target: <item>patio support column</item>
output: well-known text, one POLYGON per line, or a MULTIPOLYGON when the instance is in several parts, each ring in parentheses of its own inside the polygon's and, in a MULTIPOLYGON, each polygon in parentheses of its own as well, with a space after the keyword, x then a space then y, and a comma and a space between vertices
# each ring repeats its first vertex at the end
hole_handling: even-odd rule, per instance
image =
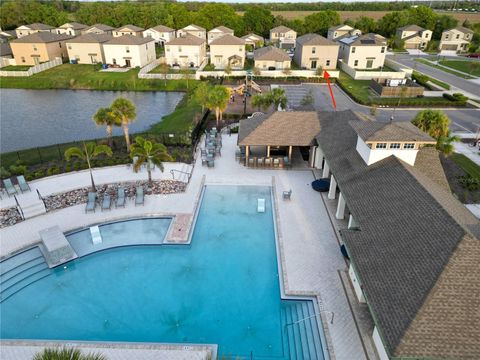
POLYGON ((249 152, 251 151, 249 151, 250 149, 248 145, 247 145, 245 149, 245 165, 248 166, 249 152))
POLYGON ((336 216, 335 214, 336 219, 344 219, 345 215, 346 202, 344 197, 343 194, 344 193, 340 193, 337 207, 336 216))
POLYGON ((292 147, 290 144, 289 148, 288 157, 290 162, 291 162, 292 154, 293 145, 292 147))
POLYGON ((270 156, 270 151, 271 147, 269 144, 267 147, 267 158, 271 157, 270 156))
POLYGON ((329 166, 326 160, 325 160, 323 169, 322 178, 328 178, 330 170, 329 166))
POLYGON ((335 199, 336 195, 336 191, 337 185, 336 179, 334 177, 332 173, 330 181, 330 186, 328 194, 328 199, 335 199))
POLYGON ((358 224, 357 223, 351 213, 349 216, 348 227, 348 229, 356 229, 358 228, 358 224))

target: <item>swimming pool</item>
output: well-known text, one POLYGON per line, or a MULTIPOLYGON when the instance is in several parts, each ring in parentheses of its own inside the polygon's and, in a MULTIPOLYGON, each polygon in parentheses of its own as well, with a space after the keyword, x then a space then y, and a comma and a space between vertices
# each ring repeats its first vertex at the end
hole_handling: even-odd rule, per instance
MULTIPOLYGON (((173 245, 125 247, 102 251, 70 262, 66 269, 57 269, 49 275, 16 293, 1 304, 1 337, 9 339, 57 339, 103 341, 219 344, 219 354, 269 359, 314 358, 310 353, 315 352, 322 359, 321 338, 316 326, 315 309, 311 301, 281 301, 270 187, 236 186, 206 186, 190 245, 173 245), (266 212, 257 213, 257 198, 266 198, 266 212)), ((157 222, 164 219, 143 219, 143 230, 126 222, 101 226, 102 236, 151 236, 165 236, 165 231, 155 231, 157 222)), ((84 241, 90 241, 89 232, 72 233, 76 243, 84 236, 84 241)), ((160 230, 165 228, 165 224, 157 223, 160 230)))

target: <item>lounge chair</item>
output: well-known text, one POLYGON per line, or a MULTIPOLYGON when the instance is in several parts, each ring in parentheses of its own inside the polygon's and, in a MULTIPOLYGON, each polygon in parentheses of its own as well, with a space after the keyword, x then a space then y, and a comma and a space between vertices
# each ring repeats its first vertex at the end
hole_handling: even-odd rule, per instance
POLYGON ((291 168, 291 164, 290 160, 288 156, 285 156, 283 159, 283 163, 286 168, 291 168))
POLYGON ((96 203, 96 199, 97 195, 96 192, 89 192, 88 194, 87 203, 85 209, 85 213, 91 211, 95 212, 96 203))
POLYGON ((90 227, 90 231, 93 245, 94 244, 97 244, 102 243, 102 239, 100 231, 98 226, 94 226, 90 227))
POLYGON ((271 167, 272 163, 272 159, 270 158, 266 158, 265 161, 265 167, 271 167))
POLYGON ((287 200, 291 200, 292 189, 291 191, 291 189, 288 191, 283 191, 283 199, 285 200, 289 199, 287 200))
POLYGON ((263 199, 258 199, 257 202, 257 212, 264 213, 265 211, 265 199, 261 198, 263 199))
POLYGON ((22 191, 22 193, 27 191, 31 191, 31 189, 27 182, 26 181, 23 175, 19 175, 21 176, 17 176, 17 181, 21 191, 22 191))
POLYGON ((117 196, 115 204, 115 207, 125 207, 125 188, 121 187, 118 187, 117 190, 117 196))
POLYGON ((107 193, 105 193, 103 197, 102 203, 101 206, 101 211, 106 210, 110 210, 111 208, 111 196, 107 193))
POLYGON ((273 159, 273 166, 277 168, 277 166, 278 168, 280 164, 280 160, 278 158, 274 158, 276 159, 273 159))
POLYGON ((137 188, 136 186, 135 204, 135 206, 140 205, 144 205, 144 195, 143 188, 142 186, 138 186, 137 188))
POLYGON ((11 181, 11 179, 4 179, 3 182, 4 186, 8 196, 14 195, 18 193, 16 189, 11 181))
POLYGON ((207 167, 214 167, 214 159, 212 158, 208 159, 207 160, 207 167))
POLYGON ((264 158, 262 157, 260 158, 258 158, 257 161, 257 167, 264 167, 264 158))

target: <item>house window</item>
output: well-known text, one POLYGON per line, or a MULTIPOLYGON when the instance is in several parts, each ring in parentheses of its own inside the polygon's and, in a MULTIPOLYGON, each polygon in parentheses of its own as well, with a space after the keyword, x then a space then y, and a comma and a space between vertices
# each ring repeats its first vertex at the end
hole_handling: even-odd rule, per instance
POLYGON ((126 49, 126 53, 130 53, 129 47, 127 45, 126 49))
POLYGON ((352 51, 350 52, 355 53, 356 47, 352 47, 352 51))
POLYGON ((337 37, 337 32, 335 32, 334 35, 334 37, 337 37))
POLYGON ((405 143, 403 147, 405 149, 413 149, 415 148, 415 144, 413 143, 405 143))
POLYGON ((385 53, 385 47, 381 47, 381 53, 385 53))
POLYGON ((400 143, 391 143, 390 145, 390 149, 400 149, 400 143))
POLYGON ((37 48, 35 44, 33 44, 33 50, 36 51, 37 51, 37 48))
POLYGON ((312 54, 315 54, 316 52, 316 48, 314 47, 312 47, 312 54))
POLYGON ((23 63, 27 62, 25 61, 25 57, 21 57, 22 64, 23 63))
POLYGON ((242 50, 242 47, 239 47, 239 52, 242 52, 243 48, 242 50))
POLYGON ((369 69, 373 67, 373 63, 374 59, 367 59, 366 66, 366 68, 370 68, 369 69))
POLYGON ((378 149, 386 149, 387 145, 386 143, 377 143, 375 148, 378 149))
POLYGON ((430 34, 426 33, 425 34, 425 38, 428 38, 428 35, 430 34))
POLYGON ((456 39, 459 39, 460 38, 460 34, 457 34, 456 37, 456 39))
POLYGON ((148 44, 146 44, 146 48, 148 51, 148 44))
POLYGON ((449 38, 449 34, 446 34, 445 37, 446 40, 450 39, 449 38))
POLYGON ((326 66, 330 66, 330 60, 326 60, 326 66))
POLYGON ((69 35, 72 35, 72 31, 69 31, 69 35))
POLYGON ((68 45, 68 49, 71 50, 72 49, 71 45, 68 45))
POLYGON ((179 46, 178 51, 178 52, 182 52, 182 50, 181 46, 179 46))
POLYGON ((62 45, 61 42, 59 42, 59 46, 61 49, 62 45))
POLYGON ((358 60, 355 60, 354 62, 354 66, 358 66, 358 60))

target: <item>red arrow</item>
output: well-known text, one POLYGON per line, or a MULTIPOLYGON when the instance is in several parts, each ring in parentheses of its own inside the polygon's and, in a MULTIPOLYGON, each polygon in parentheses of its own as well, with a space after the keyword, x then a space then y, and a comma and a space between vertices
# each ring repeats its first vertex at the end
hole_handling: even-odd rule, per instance
POLYGON ((334 109, 335 111, 336 109, 336 103, 331 86, 329 78, 331 77, 327 71, 324 71, 324 78, 326 79, 329 89, 332 100, 333 105, 334 109))

